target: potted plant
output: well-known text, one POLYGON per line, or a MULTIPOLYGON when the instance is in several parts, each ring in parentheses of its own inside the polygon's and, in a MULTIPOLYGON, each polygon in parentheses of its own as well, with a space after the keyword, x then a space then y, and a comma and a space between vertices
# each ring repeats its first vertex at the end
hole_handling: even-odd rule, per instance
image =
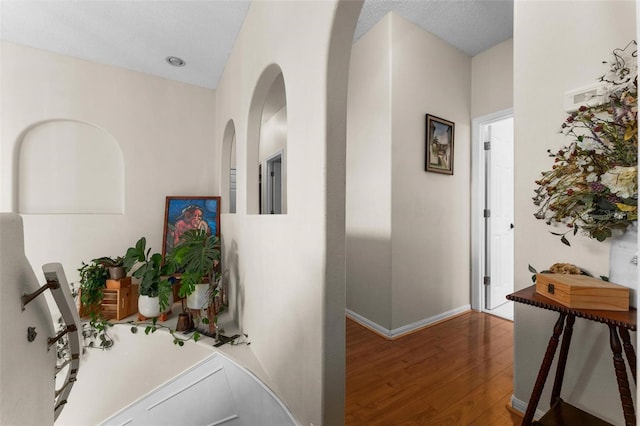
POLYGON ((150 254, 152 249, 146 249, 146 237, 141 237, 134 247, 130 247, 127 251, 123 263, 126 270, 129 271, 137 264, 141 264, 131 275, 140 280, 139 285, 139 296, 138 305, 139 313, 148 318, 155 318, 166 312, 170 309, 172 294, 172 286, 170 275, 175 272, 175 267, 173 262, 167 262, 163 264, 161 253, 150 254))
POLYGON ((114 257, 103 257, 93 260, 96 262, 102 264, 107 271, 110 279, 115 280, 123 279, 126 275, 126 270, 124 267, 124 259, 122 256, 114 257))
POLYGON ((217 308, 216 303, 216 297, 219 292, 219 286, 221 275, 218 268, 220 257, 220 247, 219 238, 215 235, 209 235, 205 230, 193 229, 183 233, 178 243, 168 257, 182 273, 179 291, 179 297, 187 297, 187 306, 193 310, 207 309, 207 317, 210 333, 215 333, 217 308))
POLYGON ((94 259, 88 263, 82 262, 82 266, 77 270, 80 274, 80 295, 81 311, 86 314, 87 312, 92 318, 96 318, 100 311, 100 304, 103 298, 103 290, 106 286, 107 272, 103 265, 94 259))

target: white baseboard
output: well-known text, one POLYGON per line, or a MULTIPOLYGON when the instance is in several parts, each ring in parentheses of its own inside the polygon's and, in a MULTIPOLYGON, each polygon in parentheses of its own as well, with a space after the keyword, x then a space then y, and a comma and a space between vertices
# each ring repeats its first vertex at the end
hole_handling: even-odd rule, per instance
POLYGON ((452 310, 425 319, 397 328, 392 330, 387 329, 348 309, 346 309, 346 315, 351 319, 379 334, 389 339, 394 339, 415 331, 419 329, 436 323, 450 318, 470 310, 470 305, 467 304, 452 310))
MULTIPOLYGON (((523 413, 524 414, 525 413, 527 408, 528 402, 525 402, 518 399, 513 395, 511 397, 511 405, 514 409, 523 413)), ((544 415, 543 411, 537 409, 535 413, 534 414, 534 420, 538 420, 540 418, 544 415)))

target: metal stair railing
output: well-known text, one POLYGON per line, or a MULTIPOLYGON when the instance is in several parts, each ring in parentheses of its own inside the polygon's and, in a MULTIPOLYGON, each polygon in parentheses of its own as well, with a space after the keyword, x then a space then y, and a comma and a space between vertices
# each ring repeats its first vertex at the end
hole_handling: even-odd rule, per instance
MULTIPOLYGON (((68 359, 64 360, 63 364, 56 366, 56 376, 66 370, 66 374, 62 386, 55 391, 54 402, 54 421, 59 416, 68 400, 69 395, 74 384, 80 367, 81 345, 81 339, 80 335, 81 323, 73 297, 61 264, 57 263, 49 263, 42 266, 45 278, 47 282, 36 291, 22 296, 22 307, 24 311, 29 303, 47 290, 50 290, 60 312, 64 325, 57 335, 47 339, 48 350, 57 345, 60 340, 65 342, 68 359)), ((32 336, 35 340, 35 331, 32 336)))

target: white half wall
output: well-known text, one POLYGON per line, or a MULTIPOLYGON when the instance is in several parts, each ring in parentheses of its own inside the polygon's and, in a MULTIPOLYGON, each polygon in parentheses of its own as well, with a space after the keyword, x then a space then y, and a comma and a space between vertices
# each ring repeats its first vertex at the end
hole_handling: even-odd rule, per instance
MULTIPOLYGON (((531 200, 539 174, 552 166, 547 149, 555 151, 570 141, 558 132, 566 117, 563 107, 563 95, 566 91, 592 83, 608 69, 601 61, 608 60, 613 49, 623 47, 636 36, 635 3, 631 1, 590 1, 538 2, 516 1, 514 27, 515 187, 515 286, 517 291, 532 284, 527 266, 542 270, 557 262, 569 262, 585 268, 595 276, 608 274, 609 242, 601 243, 580 235, 570 238, 572 246, 567 247, 548 231, 554 230, 533 216, 536 210, 531 200)), ((608 339, 608 331, 605 326, 578 319, 575 326, 563 389, 563 399, 614 424, 624 424, 608 339)), ((528 402, 557 315, 537 308, 516 304, 515 315, 515 378, 514 398, 528 402)), ((543 411, 548 410, 551 386, 549 382, 538 406, 543 411)))

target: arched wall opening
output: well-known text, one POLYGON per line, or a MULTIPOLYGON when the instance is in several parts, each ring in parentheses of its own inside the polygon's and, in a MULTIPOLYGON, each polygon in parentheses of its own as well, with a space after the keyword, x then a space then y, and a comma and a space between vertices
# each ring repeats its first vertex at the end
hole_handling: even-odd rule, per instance
POLYGON ((18 212, 28 214, 124 214, 124 158, 119 145, 115 138, 106 131, 86 122, 64 119, 36 123, 25 131, 21 137, 17 159, 17 176, 18 212))
POLYGON ((237 215, 226 215, 223 234, 224 265, 229 269, 230 288, 234 289, 235 307, 241 328, 253 336, 252 348, 264 369, 272 378, 279 394, 302 424, 340 424, 344 422, 345 296, 345 232, 344 213, 345 187, 346 102, 350 52, 355 26, 362 3, 358 1, 328 1, 324 2, 257 2, 253 4, 229 61, 216 93, 217 127, 224 130, 229 117, 247 117, 235 122, 237 135, 239 194, 237 215), (263 106, 271 86, 281 72, 286 86, 287 121, 287 140, 296 142, 287 146, 288 174, 291 178, 286 216, 278 215, 268 219, 259 216, 258 167, 263 106), (274 326, 293 338, 277 345, 268 337, 274 326), (302 51, 307 55, 305 61, 299 61, 302 51), (299 338, 304 339, 305 345, 299 346, 299 338), (286 34, 297 34, 295 40, 286 34))
POLYGON ((281 68, 275 64, 271 64, 263 72, 256 85, 250 107, 247 140, 247 179, 246 184, 247 214, 287 214, 287 208, 287 117, 286 94, 284 79, 281 68))
POLYGON ((236 140, 236 132, 233 120, 229 120, 226 125, 223 137, 223 144, 221 160, 221 177, 223 196, 223 200, 228 200, 221 205, 224 213, 237 213, 236 201, 237 197, 237 173, 236 140))

